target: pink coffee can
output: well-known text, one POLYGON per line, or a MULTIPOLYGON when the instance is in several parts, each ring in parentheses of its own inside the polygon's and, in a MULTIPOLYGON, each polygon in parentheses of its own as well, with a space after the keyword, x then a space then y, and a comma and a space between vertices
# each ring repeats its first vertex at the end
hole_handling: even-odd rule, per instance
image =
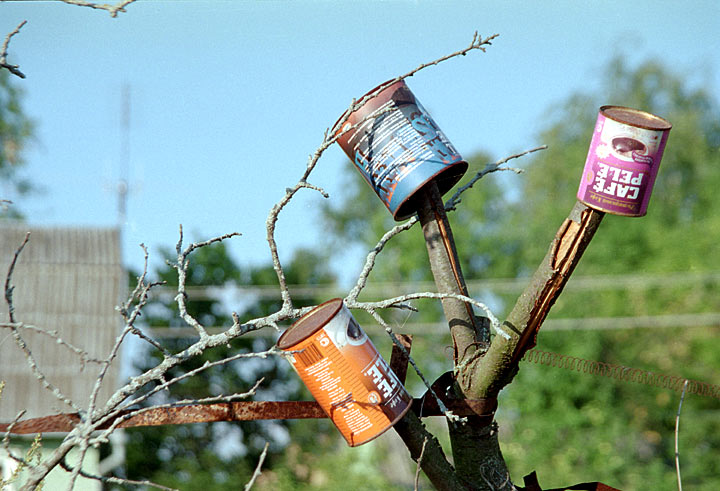
POLYGON ((667 120, 647 112, 620 106, 602 106, 598 115, 577 196, 579 201, 595 209, 617 215, 640 217, 646 215, 649 200, 669 133, 672 126, 667 120))

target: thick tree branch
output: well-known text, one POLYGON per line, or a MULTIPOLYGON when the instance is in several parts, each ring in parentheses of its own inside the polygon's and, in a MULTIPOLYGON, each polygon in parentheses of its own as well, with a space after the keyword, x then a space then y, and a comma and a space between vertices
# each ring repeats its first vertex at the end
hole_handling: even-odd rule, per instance
POLYGON ((487 353, 474 364, 467 372, 472 384, 472 393, 479 397, 496 397, 500 390, 511 381, 517 370, 517 364, 527 350, 534 346, 537 333, 555 301, 558 297, 604 217, 604 213, 577 202, 557 233, 546 255, 503 325, 505 331, 511 335, 507 338, 495 337, 487 353))
MULTIPOLYGON (((421 192, 425 196, 418 212, 424 235, 432 272, 439 294, 451 293, 467 297, 468 293, 460 266, 450 226, 445 212, 445 208, 436 183, 432 180, 421 192)), ((488 341, 488 337, 480 323, 476 319, 471 307, 468 303, 452 298, 443 298, 442 304, 446 319, 449 325, 454 347, 454 360, 456 365, 462 363, 488 341)))
POLYGON ((399 422, 394 425, 394 429, 403 440, 410 453, 410 457, 417 463, 436 488, 441 491, 463 491, 467 489, 458 478, 453 467, 448 461, 437 438, 428 431, 414 412, 410 411, 399 422))

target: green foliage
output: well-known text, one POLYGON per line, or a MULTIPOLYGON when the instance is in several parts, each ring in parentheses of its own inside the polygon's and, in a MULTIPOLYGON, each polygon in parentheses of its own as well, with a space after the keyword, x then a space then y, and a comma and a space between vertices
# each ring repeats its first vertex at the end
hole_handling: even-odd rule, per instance
MULTIPOLYGON (((25 163, 23 153, 27 145, 31 141, 33 134, 33 124, 24 112, 22 105, 22 90, 11 82, 11 77, 6 70, 0 70, 0 199, 7 200, 14 195, 19 196, 32 190, 34 186, 20 175, 19 170, 25 163)), ((7 206, 7 203, 0 202, 0 218, 7 217, 13 218, 19 216, 16 206, 7 206)))
MULTIPOLYGON (((609 75, 600 94, 574 94, 544 114, 549 120, 539 139, 550 147, 522 161, 528 171, 503 188, 498 174, 486 176, 464 195, 463 202, 450 217, 466 280, 530 276, 544 256, 556 232, 573 205, 599 106, 608 104, 623 105, 654 112, 674 123, 646 218, 607 216, 576 270, 575 276, 628 275, 717 271, 717 244, 720 239, 720 205, 716 191, 720 185, 720 108, 702 87, 696 88, 657 62, 650 61, 631 68, 618 56, 602 71, 609 75)), ((517 378, 501 395, 498 417, 503 451, 516 482, 536 469, 542 486, 555 487, 598 479, 622 489, 675 489, 674 428, 679 394, 666 390, 522 362, 517 378)), ((717 327, 583 331, 582 321, 571 331, 541 331, 538 342, 539 349, 717 383, 720 346, 717 327)), ((572 278, 549 318, 567 318, 663 315, 720 311, 720 286, 715 281, 626 287, 619 286, 590 291, 574 287, 572 278)), ((720 409, 719 401, 688 394, 684 403, 680 439, 683 481, 691 489, 719 489, 720 479, 713 470, 720 447, 720 434, 713 413, 720 409)), ((370 248, 393 222, 364 182, 349 169, 346 205, 326 213, 341 242, 360 242, 370 248)), ((430 278, 424 242, 418 227, 390 242, 372 274, 371 281, 407 281, 430 278)), ((414 343, 413 354, 424 371, 430 368, 430 379, 451 367, 435 336, 432 341, 414 343)), ((499 317, 509 313, 518 293, 470 292, 477 298, 493 304, 499 317)), ((442 318, 437 304, 417 304, 422 308, 408 322, 435 321, 442 318)), ((488 159, 485 155, 470 158, 471 170, 481 168, 488 159)))
MULTIPOLYGON (((20 479, 28 466, 40 465, 42 458, 42 436, 39 432, 33 440, 25 454, 21 456, 22 461, 18 462, 12 473, 5 479, 0 474, 0 490, 7 489, 14 485, 18 485, 20 479)), ((36 487, 37 491, 42 491, 45 481, 43 479, 36 487)), ((0 380, 0 397, 1 397, 5 382, 0 380)))
MULTIPOLYGON (((700 89, 690 90, 681 79, 656 62, 647 62, 632 71, 618 59, 611 63, 605 92, 599 96, 572 96, 563 106, 556 119, 540 136, 550 148, 533 160, 523 181, 521 202, 507 208, 503 221, 518 254, 498 265, 502 276, 522 274, 540 261, 556 229, 572 205, 598 106, 608 103, 640 108, 662 116, 674 123, 646 218, 607 216, 574 275, 622 275, 666 272, 715 271, 718 263, 713 253, 720 229, 720 205, 714 191, 720 183, 718 105, 700 89)), ((674 426, 679 395, 665 390, 573 373, 554 368, 522 364, 519 375, 503 397, 499 419, 509 430, 504 435, 505 455, 516 476, 537 469, 543 486, 551 487, 598 479, 623 489, 675 489, 674 426)), ((541 349, 715 383, 720 347, 716 329, 699 327, 690 329, 541 332, 538 343, 541 349)), ((616 317, 720 311, 717 283, 605 289, 601 291, 572 290, 572 279, 550 318, 616 317)), ((684 482, 694 489, 718 489, 720 481, 712 472, 712 456, 720 450, 717 425, 706 411, 719 408, 718 401, 689 396, 684 407, 681 457, 684 482)))

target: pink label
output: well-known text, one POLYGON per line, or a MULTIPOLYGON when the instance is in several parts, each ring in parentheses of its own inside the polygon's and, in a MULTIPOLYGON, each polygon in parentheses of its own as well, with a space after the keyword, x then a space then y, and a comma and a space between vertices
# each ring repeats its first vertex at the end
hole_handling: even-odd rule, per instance
POLYGON ((641 128, 613 120, 600 113, 594 131, 577 196, 580 201, 591 207, 614 214, 630 216, 642 216, 646 214, 649 200, 667 138, 670 130, 654 130, 641 128))

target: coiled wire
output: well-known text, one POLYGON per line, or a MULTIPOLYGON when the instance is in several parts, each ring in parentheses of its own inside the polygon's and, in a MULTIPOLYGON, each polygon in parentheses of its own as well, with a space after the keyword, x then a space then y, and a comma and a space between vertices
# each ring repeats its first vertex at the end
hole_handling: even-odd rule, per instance
POLYGON ((686 392, 702 396, 720 399, 720 386, 708 383, 671 375, 667 375, 636 368, 585 359, 577 357, 534 349, 529 349, 525 355, 523 361, 575 371, 583 373, 611 378, 621 381, 648 385, 680 392, 687 380, 686 392))

